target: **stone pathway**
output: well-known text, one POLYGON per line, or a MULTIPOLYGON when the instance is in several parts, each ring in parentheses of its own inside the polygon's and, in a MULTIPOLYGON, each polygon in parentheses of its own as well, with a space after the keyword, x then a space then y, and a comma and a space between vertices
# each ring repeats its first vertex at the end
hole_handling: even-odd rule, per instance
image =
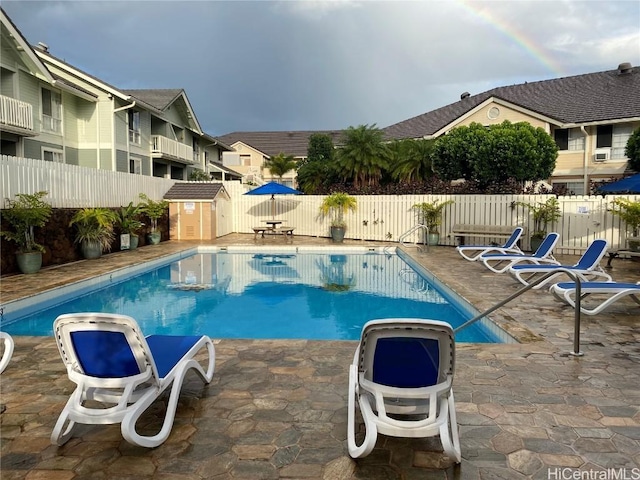
MULTIPOLYGON (((607 468, 631 476, 640 472, 640 308, 626 299, 597 317, 583 317, 580 358, 566 354, 573 348, 573 312, 544 291, 531 291, 491 315, 495 321, 520 338, 521 344, 458 344, 454 387, 462 448, 463 464, 454 467, 443 454, 438 440, 380 438, 372 455, 354 462, 346 453, 347 377, 356 342, 256 340, 216 340, 216 371, 213 381, 205 387, 194 374, 185 383, 172 433, 165 445, 150 450, 132 446, 123 440, 118 426, 78 426, 76 436, 61 448, 51 445, 48 436, 74 385, 68 380, 52 338, 17 337, 13 360, 0 378, 0 402, 7 408, 0 416, 0 478, 4 479, 337 479, 501 479, 596 478, 597 472, 607 468)), ((411 254, 451 287, 483 311, 518 289, 519 284, 509 277, 490 273, 483 266, 460 259, 452 248, 441 247, 411 254)), ((0 287, 2 302, 19 297, 29 288, 43 288, 66 281, 182 249, 186 245, 169 242, 160 246, 141 248, 134 259, 128 252, 44 271, 36 276, 3 277, 0 287)), ((615 260, 612 275, 619 280, 638 280, 639 264, 629 260, 615 260)), ((158 426, 165 408, 160 400, 142 418, 143 432, 158 426)), ((217 242, 221 244, 253 243, 252 236, 233 235, 217 242)), ((294 244, 327 243, 325 239, 294 237, 294 244)))

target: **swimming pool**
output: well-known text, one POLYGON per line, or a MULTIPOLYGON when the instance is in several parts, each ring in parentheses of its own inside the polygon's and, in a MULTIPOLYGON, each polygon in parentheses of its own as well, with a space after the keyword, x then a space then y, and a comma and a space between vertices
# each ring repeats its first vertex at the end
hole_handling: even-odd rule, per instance
MULTIPOLYGON (((409 257, 378 250, 299 251, 296 247, 266 251, 247 248, 207 249, 201 248, 154 262, 144 271, 138 268, 112 274, 35 298, 15 308, 3 308, 2 329, 13 335, 52 335, 52 321, 62 313, 94 311, 128 314, 137 320, 145 334, 206 334, 214 338, 262 338, 352 340, 358 339, 363 325, 372 318, 417 317, 448 321, 455 327, 475 315, 476 311, 433 278, 427 279, 424 271, 417 272, 409 257)), ((460 331, 457 341, 470 342, 497 342, 508 341, 498 328, 487 322, 460 331)))

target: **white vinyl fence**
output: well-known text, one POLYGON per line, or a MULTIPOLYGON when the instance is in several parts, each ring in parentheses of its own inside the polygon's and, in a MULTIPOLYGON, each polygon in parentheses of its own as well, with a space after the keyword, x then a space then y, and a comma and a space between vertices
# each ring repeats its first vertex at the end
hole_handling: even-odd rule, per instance
MULTIPOLYGON (((412 208, 414 204, 438 199, 442 202, 452 199, 454 203, 445 207, 443 223, 440 228, 440 245, 455 245, 455 238, 450 234, 455 223, 516 226, 524 225, 530 233, 533 229, 532 216, 526 207, 516 206, 516 202, 535 203, 546 201, 551 196, 545 195, 380 195, 376 196, 357 196, 357 211, 346 214, 347 230, 346 237, 354 239, 397 242, 400 236, 416 225, 417 217, 412 208)), ((99 206, 116 207, 137 201, 139 193, 145 193, 152 199, 158 200, 178 181, 168 179, 93 169, 30 159, 2 156, 0 160, 1 185, 0 198, 12 198, 18 193, 32 193, 43 190, 49 192, 47 199, 56 208, 73 208, 99 206)), ((223 182, 231 200, 219 217, 218 234, 236 233, 253 233, 252 227, 265 226, 265 221, 274 218, 295 229, 294 235, 329 237, 329 219, 319 216, 319 207, 324 197, 315 195, 275 195, 272 201, 270 195, 244 195, 249 189, 238 182, 223 182)), ((611 248, 623 248, 626 244, 625 225, 608 211, 615 196, 567 196, 558 198, 562 214, 561 219, 549 229, 562 235, 557 253, 580 254, 594 238, 604 238, 609 241, 611 248)), ((420 242, 419 232, 404 239, 409 243, 420 242)), ((524 238, 523 246, 529 249, 529 238, 524 238)), ((640 196, 624 196, 640 202, 640 196)), ((484 244, 488 239, 476 239, 484 244)))

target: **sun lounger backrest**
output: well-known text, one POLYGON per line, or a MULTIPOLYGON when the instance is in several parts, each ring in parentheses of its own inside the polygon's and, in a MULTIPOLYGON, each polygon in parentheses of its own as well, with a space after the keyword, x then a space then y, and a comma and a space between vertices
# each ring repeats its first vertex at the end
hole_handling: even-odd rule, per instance
POLYGON ((523 228, 521 227, 516 227, 511 235, 507 240, 503 246, 502 248, 511 248, 516 245, 521 236, 523 232, 523 228))
POLYGON ((82 317, 73 314, 59 316, 54 325, 54 332, 61 355, 66 365, 70 366, 82 374, 97 378, 123 378, 140 374, 150 369, 154 378, 159 379, 158 372, 147 343, 137 324, 132 322, 129 317, 112 314, 105 316, 99 313, 88 313, 82 317))
POLYGON ((71 333, 71 338, 77 358, 84 373, 90 376, 101 378, 119 378, 131 376, 141 373, 134 355, 124 334, 120 332, 96 331, 79 331, 71 333))
POLYGON ((418 388, 438 384, 440 362, 439 345, 438 340, 422 338, 390 337, 378 339, 375 349, 373 364, 373 381, 379 384, 401 388, 418 388))
POLYGON ((399 388, 417 388, 434 385, 445 382, 453 376, 455 357, 455 352, 453 332, 450 326, 444 322, 434 321, 419 322, 401 319, 387 319, 383 321, 373 321, 368 323, 363 332, 360 348, 360 370, 364 372, 366 378, 376 383, 399 388))
POLYGON ((591 270, 599 265, 606 252, 608 244, 606 240, 602 239, 595 239, 589 246, 575 266, 576 268, 586 270, 591 270))
POLYGON ((549 254, 554 247, 558 240, 559 234, 555 232, 551 232, 545 237, 543 241, 533 255, 533 257, 539 258, 543 258, 549 254))

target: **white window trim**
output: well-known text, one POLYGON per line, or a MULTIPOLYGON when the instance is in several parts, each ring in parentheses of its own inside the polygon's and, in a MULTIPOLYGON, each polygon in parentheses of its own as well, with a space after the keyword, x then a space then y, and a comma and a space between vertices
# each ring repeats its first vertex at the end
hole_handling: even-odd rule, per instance
MULTIPOLYGON (((63 135, 63 123, 62 121, 63 117, 62 94, 49 88, 41 87, 40 97, 41 119, 41 128, 43 132, 58 134, 63 135), (46 90, 51 93, 59 96, 60 100, 59 107, 60 105, 59 111, 60 117, 50 116, 45 114, 43 109, 44 105, 42 99, 43 94, 41 93, 46 90)), ((52 113, 53 111, 53 105, 52 107, 52 113)))
MULTIPOLYGON (((138 121, 137 130, 133 125, 129 124, 129 142, 136 145, 141 145, 141 123, 140 112, 136 111, 131 112, 133 113, 137 113, 138 117, 138 121)), ((127 120, 129 120, 129 115, 127 115, 127 120)))
POLYGON ((138 157, 130 157, 129 160, 130 163, 129 168, 129 173, 142 175, 142 159, 138 157), (131 168, 131 162, 135 163, 134 164, 134 170, 132 173, 131 168), (134 171, 137 170, 139 171, 134 171))
POLYGON ((55 148, 42 146, 41 149, 41 159, 44 161, 48 161, 50 160, 45 160, 45 152, 50 153, 52 153, 54 157, 53 163, 65 163, 64 156, 64 151, 61 149, 57 149, 55 148), (59 155, 58 160, 54 159, 59 155))

